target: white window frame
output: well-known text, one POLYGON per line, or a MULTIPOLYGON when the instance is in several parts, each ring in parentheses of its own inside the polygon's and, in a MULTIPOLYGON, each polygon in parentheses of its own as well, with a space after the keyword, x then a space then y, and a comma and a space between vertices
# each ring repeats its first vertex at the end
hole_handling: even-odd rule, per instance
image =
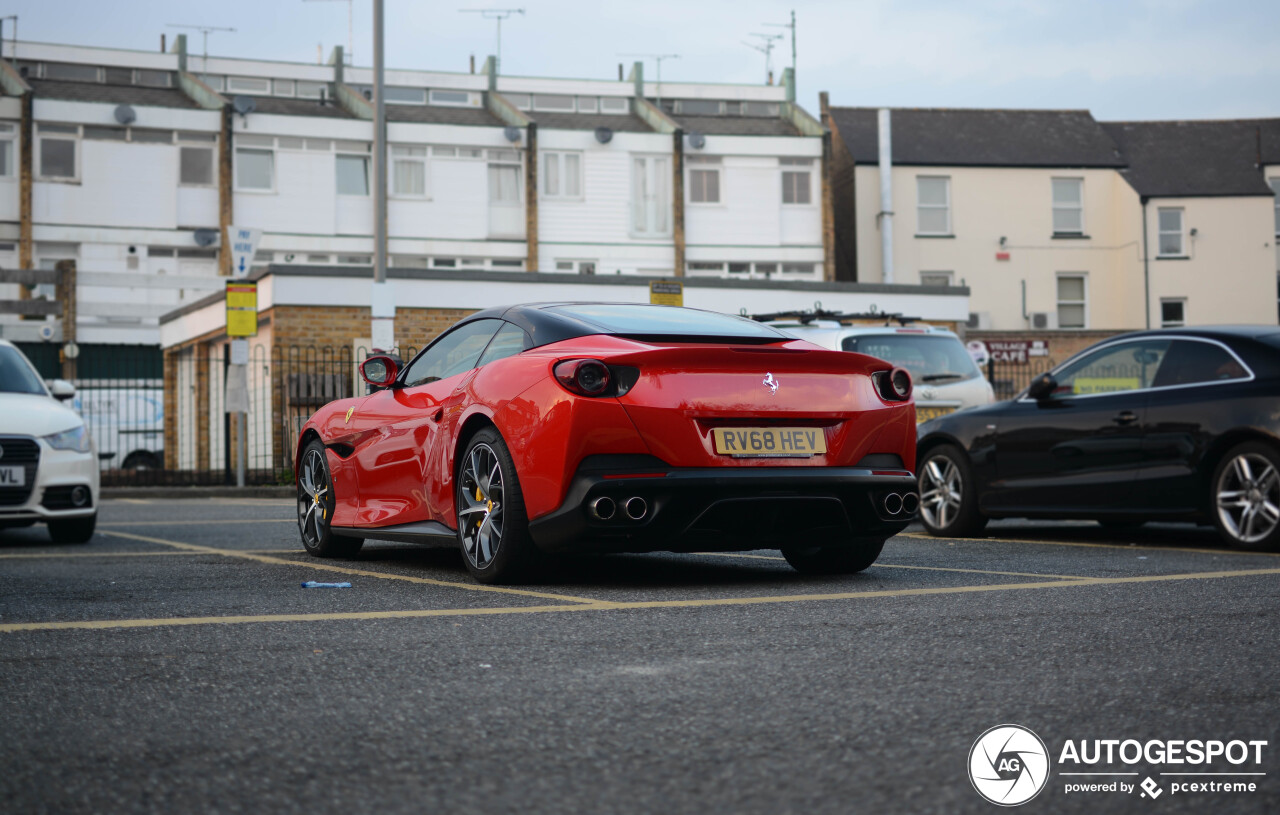
POLYGON ((813 159, 807 158, 782 158, 780 162, 780 172, 779 176, 780 190, 780 201, 784 207, 811 207, 815 205, 814 186, 813 159), (787 185, 786 180, 788 174, 801 175, 807 176, 807 191, 808 201, 804 202, 796 201, 786 202, 787 185))
POLYGON ((686 203, 696 207, 717 207, 724 206, 725 199, 724 176, 721 157, 715 156, 699 156, 686 156, 685 165, 685 171, 686 203), (695 200, 694 195, 694 173, 701 173, 714 174, 716 178, 716 192, 717 196, 715 200, 695 200))
POLYGON ((583 170, 584 154, 579 151, 539 151, 544 158, 540 174, 542 185, 542 197, 546 199, 565 201, 584 201, 584 175, 583 170), (577 193, 569 193, 567 181, 569 176, 567 169, 571 163, 570 156, 577 160, 577 193), (555 175, 548 171, 552 164, 555 168, 555 175), (552 189, 553 177, 557 185, 552 189))
POLYGON ((951 190, 951 177, 940 175, 916 175, 917 218, 916 235, 942 236, 949 236, 953 234, 951 205, 952 201, 951 190), (941 204, 922 204, 921 187, 921 181, 944 181, 945 202, 941 204), (922 211, 942 211, 945 215, 946 224, 942 231, 928 231, 923 228, 922 211))
POLYGON ((670 154, 649 154, 631 153, 629 157, 631 185, 629 195, 630 209, 628 227, 628 232, 632 237, 648 239, 671 237, 673 225, 670 154), (666 179, 665 188, 656 188, 650 191, 648 185, 650 180, 656 181, 662 178, 666 179), (644 228, 637 227, 638 213, 643 208, 644 228), (646 195, 640 196, 640 174, 643 174, 646 195), (661 219, 663 228, 659 229, 657 223, 661 219))
POLYGON ((218 173, 217 154, 217 139, 207 140, 199 140, 192 138, 184 139, 180 131, 176 138, 178 149, 178 159, 179 163, 178 182, 179 187, 194 188, 208 188, 216 186, 218 173), (183 149, 206 149, 210 151, 210 181, 205 183, 182 182, 182 153, 183 149))
POLYGON ((226 92, 234 94, 256 95, 269 96, 272 92, 272 82, 269 78, 259 77, 229 76, 226 79, 226 92), (235 87, 240 83, 248 83, 249 87, 235 87))
POLYGON ((555 258, 555 271, 562 273, 572 273, 588 275, 594 275, 599 273, 599 264, 598 259, 555 258))
POLYGON ((388 151, 389 155, 390 175, 389 180, 390 196, 394 198, 413 200, 429 200, 430 194, 430 180, 428 156, 430 152, 426 145, 414 144, 391 144, 388 151), (396 190, 396 183, 397 176, 396 166, 400 163, 412 163, 420 165, 422 176, 422 193, 410 193, 396 190), (396 150, 416 150, 422 150, 422 155, 414 155, 407 153, 397 154, 396 150))
POLYGON ((603 114, 614 115, 625 115, 631 112, 630 99, 625 97, 601 97, 599 107, 599 112, 603 114))
POLYGON ((1087 234, 1084 208, 1085 196, 1084 188, 1086 180, 1082 177, 1052 177, 1050 193, 1051 205, 1051 225, 1053 236, 1083 236, 1087 234), (1053 195, 1054 182, 1075 182, 1079 191, 1079 204, 1060 204, 1054 200, 1053 195), (1079 213, 1079 230, 1059 230, 1054 222, 1053 214, 1059 211, 1075 211, 1079 213))
POLYGON ((433 106, 472 107, 479 107, 480 103, 477 96, 474 92, 452 89, 442 88, 440 89, 430 89, 427 95, 426 104, 433 106), (440 95, 451 95, 453 94, 466 94, 466 101, 449 100, 440 95))
POLYGON ((34 156, 36 180, 43 182, 58 183, 79 183, 81 179, 81 171, 82 153, 81 149, 82 129, 79 125, 72 126, 75 133, 66 133, 50 132, 37 124, 34 135, 36 151, 34 156), (74 174, 70 176, 46 176, 41 172, 43 165, 43 149, 45 141, 54 139, 74 142, 74 174))
POLYGON ((16 178, 16 163, 20 153, 18 146, 18 127, 16 123, 2 122, 0 126, 0 151, 7 151, 7 155, 4 168, 5 172, 0 172, 0 179, 11 179, 16 178))
POLYGON ((346 150, 336 150, 334 155, 335 159, 335 194, 340 197, 347 198, 368 198, 372 193, 373 181, 371 155, 366 152, 357 152, 346 150), (346 193, 337 189, 338 169, 338 162, 342 159, 362 159, 364 164, 365 188, 364 193, 346 193))
POLYGON ((1076 330, 1085 330, 1089 328, 1090 322, 1088 301, 1089 287, 1088 273, 1082 272, 1058 272, 1055 276, 1055 313, 1058 317, 1058 325, 1059 329, 1076 330), (1059 295, 1060 281, 1064 279, 1080 279, 1082 283, 1083 300, 1062 300, 1059 295), (1063 326, 1061 318, 1061 308, 1064 304, 1071 306, 1077 305, 1082 306, 1083 320, 1081 326, 1063 326))
POLYGON ((1187 256, 1185 216, 1185 209, 1181 207, 1159 207, 1156 214, 1157 257, 1170 258, 1181 258, 1187 256), (1161 223, 1161 214, 1177 212, 1179 222, 1177 230, 1164 229, 1161 223), (1177 251, 1169 252, 1164 251, 1164 237, 1177 235, 1178 245, 1177 251))
POLYGON ((236 193, 259 194, 275 194, 277 190, 276 178, 277 174, 276 149, 274 139, 268 137, 269 145, 265 143, 261 144, 252 143, 246 144, 237 144, 234 149, 233 164, 233 188, 236 193), (270 186, 266 188, 252 187, 242 187, 240 183, 240 155, 242 151, 263 152, 269 153, 271 158, 271 173, 270 186))
POLYGON ((524 203, 524 177, 522 155, 520 151, 510 150, 497 150, 491 149, 486 151, 486 160, 488 167, 486 174, 486 181, 489 207, 522 207, 524 203), (492 194, 492 174, 495 169, 512 169, 516 171, 515 177, 516 181, 514 199, 510 201, 495 201, 492 194))
POLYGON ((1187 324, 1186 314, 1187 298, 1183 297, 1160 298, 1160 328, 1176 328, 1185 327, 1187 324), (1182 311, 1182 320, 1166 321, 1164 317, 1164 307, 1166 303, 1171 304, 1180 304, 1182 311))

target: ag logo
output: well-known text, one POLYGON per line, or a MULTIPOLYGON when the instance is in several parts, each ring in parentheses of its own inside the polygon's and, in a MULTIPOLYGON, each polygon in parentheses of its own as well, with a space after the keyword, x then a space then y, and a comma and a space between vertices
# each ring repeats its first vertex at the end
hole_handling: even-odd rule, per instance
POLYGON ((1050 761, 1045 744, 1034 732, 1018 725, 1004 724, 989 729, 976 740, 969 754, 968 773, 975 790, 991 803, 1003 806, 1017 806, 1034 798, 1045 786, 1049 777, 1050 761))

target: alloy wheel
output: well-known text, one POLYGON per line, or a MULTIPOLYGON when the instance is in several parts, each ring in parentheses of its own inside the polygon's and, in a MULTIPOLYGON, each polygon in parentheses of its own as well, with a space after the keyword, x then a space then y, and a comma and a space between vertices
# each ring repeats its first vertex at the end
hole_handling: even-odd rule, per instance
POLYGON ((946 528, 956 520, 961 507, 963 481, 959 468, 953 460, 945 456, 938 456, 927 461, 922 473, 920 510, 927 524, 936 529, 946 528))
POLYGON ((502 469, 496 453, 488 444, 480 443, 472 447, 463 465, 459 485, 460 496, 458 514, 465 555, 475 569, 484 569, 497 554, 502 542, 504 519, 504 483, 502 469))
POLYGON ((324 526, 327 522, 331 511, 332 500, 329 478, 325 463, 319 450, 313 449, 308 451, 304 459, 300 475, 298 502, 298 512, 300 531, 309 547, 319 546, 324 536, 324 526))
POLYGON ((1247 452, 1236 456, 1220 473, 1215 492, 1215 498, 1219 519, 1225 531, 1241 543, 1255 543, 1270 536, 1280 522, 1280 473, 1267 458, 1257 453, 1247 452))

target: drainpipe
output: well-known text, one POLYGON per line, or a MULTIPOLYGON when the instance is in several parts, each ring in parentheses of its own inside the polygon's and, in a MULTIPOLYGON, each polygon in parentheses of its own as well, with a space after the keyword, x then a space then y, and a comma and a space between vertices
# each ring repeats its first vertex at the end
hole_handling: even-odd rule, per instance
POLYGON ((1143 224, 1142 229, 1144 277, 1144 302, 1145 324, 1146 329, 1151 329, 1150 310, 1150 285, 1148 239, 1148 216, 1147 207, 1149 198, 1141 197, 1142 218, 1143 224))
POLYGON ((883 108, 878 110, 878 143, 881 205, 879 214, 881 239, 882 283, 894 283, 893 241, 892 163, 890 109, 883 108))

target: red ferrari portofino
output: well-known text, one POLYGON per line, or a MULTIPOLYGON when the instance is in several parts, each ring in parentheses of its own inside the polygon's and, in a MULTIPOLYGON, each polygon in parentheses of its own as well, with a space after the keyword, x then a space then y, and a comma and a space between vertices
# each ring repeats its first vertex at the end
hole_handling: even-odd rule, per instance
POLYGON ((915 459, 916 429, 909 374, 873 357, 824 349, 744 318, 684 308, 630 304, 563 303, 488 309, 469 316, 438 337, 401 369, 384 355, 364 361, 361 372, 375 392, 325 405, 305 425, 296 450, 299 525, 306 550, 319 557, 353 557, 366 539, 457 544, 471 573, 482 582, 518 581, 542 552, 726 551, 777 547, 800 572, 859 572, 875 562, 886 539, 907 526, 920 503, 910 465, 915 459))

